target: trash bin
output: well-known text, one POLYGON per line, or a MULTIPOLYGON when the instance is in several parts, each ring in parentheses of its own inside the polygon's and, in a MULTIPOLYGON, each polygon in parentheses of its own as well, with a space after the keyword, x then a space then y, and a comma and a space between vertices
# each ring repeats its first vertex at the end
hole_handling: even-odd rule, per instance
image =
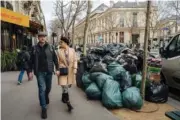
POLYGON ((83 74, 85 71, 84 62, 83 61, 79 61, 78 63, 78 67, 77 71, 76 80, 77 87, 82 88, 83 88, 82 78, 83 74))

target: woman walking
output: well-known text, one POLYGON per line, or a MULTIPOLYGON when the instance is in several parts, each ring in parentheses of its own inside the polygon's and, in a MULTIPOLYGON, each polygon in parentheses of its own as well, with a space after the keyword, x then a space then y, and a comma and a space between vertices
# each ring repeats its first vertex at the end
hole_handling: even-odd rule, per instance
POLYGON ((68 109, 69 113, 73 108, 70 102, 69 97, 69 92, 68 94, 69 89, 73 83, 74 85, 76 81, 75 78, 76 78, 77 66, 77 60, 75 50, 72 48, 70 48, 69 43, 70 43, 68 38, 64 37, 61 37, 60 45, 60 49, 58 49, 57 53, 58 57, 59 63, 60 70, 59 68, 60 73, 58 77, 58 86, 59 84, 62 88, 62 102, 67 104, 68 109))

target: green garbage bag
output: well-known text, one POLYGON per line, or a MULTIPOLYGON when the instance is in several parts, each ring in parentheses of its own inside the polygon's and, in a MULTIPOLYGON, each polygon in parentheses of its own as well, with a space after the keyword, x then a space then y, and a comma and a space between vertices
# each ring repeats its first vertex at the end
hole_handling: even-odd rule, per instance
POLYGON ((127 71, 122 67, 124 66, 122 66, 116 62, 112 62, 112 63, 108 65, 108 71, 111 76, 113 76, 114 80, 115 80, 119 81, 125 73, 127 71))
POLYGON ((98 76, 102 74, 102 72, 93 72, 95 73, 91 73, 90 76, 90 80, 94 82, 95 82, 98 76))
POLYGON ((123 106, 122 103, 121 93, 120 90, 120 86, 118 82, 113 80, 106 80, 106 81, 103 88, 102 95, 102 103, 106 108, 110 109, 119 108, 123 106))
POLYGON ((142 81, 142 77, 141 74, 133 74, 132 77, 132 86, 136 86, 137 87, 140 81, 141 82, 142 81))
POLYGON ((127 108, 134 109, 141 109, 142 105, 143 105, 143 101, 141 95, 140 94, 140 90, 138 88, 134 87, 129 87, 131 88, 127 88, 122 94, 122 98, 123 106, 127 108))
POLYGON ((96 100, 100 100, 101 98, 101 92, 96 84, 96 82, 95 84, 94 82, 90 84, 85 91, 86 94, 89 99, 96 100))
POLYGON ((106 81, 107 80, 113 80, 113 77, 101 72, 94 72, 96 73, 91 73, 90 76, 92 77, 89 77, 93 79, 93 80, 102 91, 104 84, 106 81))
POLYGON ((86 74, 85 72, 82 77, 82 81, 85 91, 86 89, 92 82, 89 78, 90 74, 86 72, 86 74))
MULTIPOLYGON (((141 86, 142 78, 141 74, 135 74, 133 75, 132 76, 132 86, 134 86, 140 89, 141 89, 141 86)), ((145 87, 148 87, 146 86, 150 84, 150 80, 147 79, 145 85, 145 87)))

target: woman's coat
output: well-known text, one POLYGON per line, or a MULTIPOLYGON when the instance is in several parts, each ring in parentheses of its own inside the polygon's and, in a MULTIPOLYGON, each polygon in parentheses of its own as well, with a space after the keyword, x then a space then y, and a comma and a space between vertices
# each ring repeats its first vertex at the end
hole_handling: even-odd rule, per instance
POLYGON ((76 83, 76 79, 77 65, 77 59, 75 50, 73 48, 69 48, 67 49, 68 53, 69 67, 67 63, 67 61, 65 55, 64 48, 63 50, 62 48, 58 50, 57 55, 58 53, 57 57, 58 55, 59 67, 62 68, 66 67, 68 66, 68 75, 66 76, 58 76, 58 85, 69 85, 74 84, 76 83))

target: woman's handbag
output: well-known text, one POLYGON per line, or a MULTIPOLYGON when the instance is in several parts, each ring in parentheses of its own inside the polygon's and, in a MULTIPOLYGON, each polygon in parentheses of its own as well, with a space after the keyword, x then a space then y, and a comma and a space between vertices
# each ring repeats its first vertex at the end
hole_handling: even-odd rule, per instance
POLYGON ((68 49, 68 53, 67 55, 64 51, 66 61, 65 59, 65 61, 66 67, 64 68, 59 68, 60 74, 60 76, 64 76, 68 75, 68 71, 69 61, 68 57, 69 59, 69 51, 68 49))
POLYGON ((68 68, 59 68, 60 74, 61 76, 68 75, 68 68))

